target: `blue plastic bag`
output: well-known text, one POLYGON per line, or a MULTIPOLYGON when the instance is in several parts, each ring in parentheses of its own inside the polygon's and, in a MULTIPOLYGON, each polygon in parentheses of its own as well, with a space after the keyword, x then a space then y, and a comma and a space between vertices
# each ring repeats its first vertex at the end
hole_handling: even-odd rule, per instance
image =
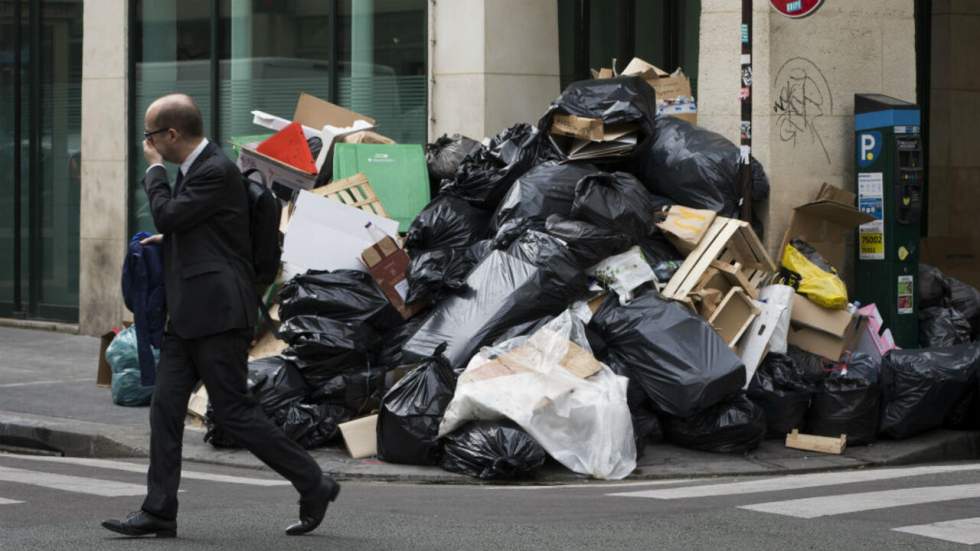
MULTIPOLYGON (((137 342, 135 326, 130 326, 119 333, 113 340, 106 350, 106 359, 110 366, 112 373, 111 394, 113 403, 122 406, 146 406, 150 404, 154 388, 153 386, 142 386, 137 347, 137 342)), ((159 362, 159 350, 153 347, 154 362, 159 362)))

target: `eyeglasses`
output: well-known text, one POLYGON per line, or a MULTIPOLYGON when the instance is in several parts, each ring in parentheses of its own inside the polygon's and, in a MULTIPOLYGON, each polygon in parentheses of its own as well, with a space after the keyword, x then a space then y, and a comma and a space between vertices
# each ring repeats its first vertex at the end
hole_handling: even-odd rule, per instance
POLYGON ((145 132, 143 133, 144 137, 144 139, 149 139, 154 135, 160 133, 165 132, 169 130, 169 128, 163 128, 153 131, 145 132))

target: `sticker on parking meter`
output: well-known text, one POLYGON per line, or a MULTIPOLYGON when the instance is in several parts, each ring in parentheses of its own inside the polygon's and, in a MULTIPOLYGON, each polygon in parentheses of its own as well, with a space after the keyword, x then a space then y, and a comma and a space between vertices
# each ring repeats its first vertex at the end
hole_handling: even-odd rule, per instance
POLYGON ((859 259, 864 260, 883 260, 885 256, 884 227, 883 177, 881 172, 874 173, 858 173, 858 209, 862 212, 873 216, 876 220, 861 225, 859 229, 859 259))
POLYGON ((914 277, 911 275, 898 276, 897 291, 897 308, 898 314, 913 314, 913 291, 914 277))

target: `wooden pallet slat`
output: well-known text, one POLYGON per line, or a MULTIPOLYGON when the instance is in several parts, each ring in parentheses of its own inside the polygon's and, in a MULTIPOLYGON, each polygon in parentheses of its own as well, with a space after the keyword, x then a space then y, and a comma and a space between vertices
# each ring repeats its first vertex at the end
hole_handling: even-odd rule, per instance
POLYGON ((350 177, 335 181, 325 186, 312 190, 312 192, 329 199, 335 200, 346 205, 372 213, 379 216, 389 217, 365 175, 360 172, 350 177))

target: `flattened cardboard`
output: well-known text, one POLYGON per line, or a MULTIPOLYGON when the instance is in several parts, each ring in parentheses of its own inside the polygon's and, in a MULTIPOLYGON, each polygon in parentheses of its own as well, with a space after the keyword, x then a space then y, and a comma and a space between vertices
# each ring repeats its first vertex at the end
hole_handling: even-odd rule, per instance
POLYGON ((787 342, 809 352, 816 354, 834 362, 839 361, 844 351, 854 344, 858 330, 858 317, 852 315, 846 310, 834 310, 823 308, 800 295, 794 295, 790 327, 787 342))
POLYGON ((665 232, 668 238, 681 253, 688 254, 696 248, 718 214, 713 211, 704 209, 695 209, 678 205, 672 205, 666 214, 666 219, 656 224, 658 228, 665 232))
POLYGON ((344 143, 361 144, 392 145, 397 143, 392 139, 373 131, 368 130, 366 131, 359 131, 345 136, 341 139, 344 143))
POLYGON ((373 125, 377 124, 373 118, 354 112, 316 97, 302 91, 297 102, 294 113, 293 120, 309 127, 319 129, 327 125, 338 127, 348 127, 353 126, 355 121, 360 120, 366 121, 373 125))
POLYGON ((782 252, 789 241, 795 238, 802 239, 811 245, 834 266, 841 270, 845 265, 846 257, 846 244, 854 239, 854 231, 859 225, 874 220, 873 216, 859 211, 855 206, 856 197, 850 193, 825 183, 819 192, 815 200, 795 208, 780 247, 780 264, 782 252))
POLYGON ((342 435, 345 445, 352 458, 357 459, 365 458, 377 455, 377 425, 378 415, 376 414, 340 424, 338 427, 342 435))
POLYGON ((551 133, 561 135, 592 141, 602 141, 604 134, 603 122, 599 119, 582 117, 573 115, 559 113, 555 115, 552 121, 551 133))
POLYGON ((386 234, 392 235, 398 232, 398 223, 393 220, 376 216, 353 207, 304 191, 299 194, 284 240, 282 260, 294 270, 323 269, 329 270, 348 269, 367 271, 360 259, 362 251, 376 242, 364 226, 369 222, 386 234))

